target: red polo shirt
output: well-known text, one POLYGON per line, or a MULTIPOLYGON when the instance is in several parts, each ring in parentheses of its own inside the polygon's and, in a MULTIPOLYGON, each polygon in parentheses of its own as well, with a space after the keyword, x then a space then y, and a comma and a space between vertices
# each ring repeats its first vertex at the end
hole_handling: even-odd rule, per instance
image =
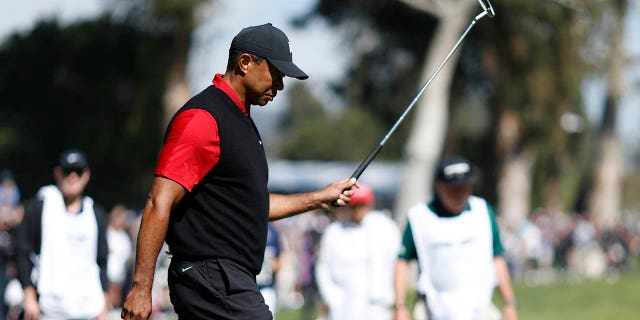
MULTIPOLYGON (((165 177, 178 183, 189 191, 218 163, 220 156, 220 141, 217 122, 209 112, 198 108, 186 110, 177 115, 170 125, 168 133, 160 154, 158 165, 155 171, 156 175, 165 177)), ((222 74, 216 74, 213 80, 213 85, 226 93, 245 114, 249 117, 249 111, 243 104, 231 86, 222 78, 222 74)))

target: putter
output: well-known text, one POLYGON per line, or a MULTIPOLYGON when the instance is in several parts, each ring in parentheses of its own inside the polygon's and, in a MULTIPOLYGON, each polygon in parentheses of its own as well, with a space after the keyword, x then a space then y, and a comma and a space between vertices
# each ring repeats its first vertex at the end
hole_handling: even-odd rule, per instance
MULTIPOLYGON (((493 17, 495 16, 495 12, 492 6, 488 0, 478 0, 483 10, 482 12, 475 16, 471 22, 444 59, 439 65, 434 72, 423 86, 418 93, 395 123, 372 152, 364 159, 350 177, 358 179, 368 166, 378 154, 381 150, 386 142, 394 132, 414 106, 421 96, 457 49, 470 30, 472 29, 479 20, 486 16, 493 17)), ((332 204, 337 205, 337 200, 332 204)))

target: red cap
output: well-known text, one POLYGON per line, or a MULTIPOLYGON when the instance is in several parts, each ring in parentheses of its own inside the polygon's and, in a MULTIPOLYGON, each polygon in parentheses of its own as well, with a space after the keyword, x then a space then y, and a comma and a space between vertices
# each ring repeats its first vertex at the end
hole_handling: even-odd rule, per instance
POLYGON ((375 199, 374 193, 372 189, 368 186, 360 182, 360 188, 354 188, 355 190, 354 194, 351 198, 350 206, 353 206, 363 204, 368 205, 374 203, 375 199))

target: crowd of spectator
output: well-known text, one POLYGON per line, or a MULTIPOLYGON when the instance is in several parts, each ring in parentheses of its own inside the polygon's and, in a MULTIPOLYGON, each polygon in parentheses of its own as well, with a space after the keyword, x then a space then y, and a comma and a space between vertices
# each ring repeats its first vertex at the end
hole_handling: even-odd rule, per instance
MULTIPOLYGON (((579 281, 583 279, 605 279, 611 282, 616 282, 621 273, 637 268, 640 260, 640 215, 636 212, 624 212, 619 222, 612 230, 600 230, 587 215, 550 212, 541 209, 535 211, 516 228, 509 228, 499 220, 501 235, 510 272, 515 282, 522 282, 531 286, 540 285, 562 281, 579 281)), ((318 293, 314 275, 315 261, 318 252, 320 239, 325 229, 333 219, 333 215, 319 211, 275 222, 285 242, 285 252, 277 284, 280 306, 293 309, 302 308, 305 319, 312 319, 311 314, 326 314, 325 306, 318 293)))
POLYGON ((509 228, 505 224, 501 225, 503 242, 511 273, 515 279, 533 285, 563 280, 578 280, 586 278, 600 278, 605 277, 613 282, 620 273, 636 266, 640 252, 640 220, 637 213, 626 212, 612 229, 600 229, 587 214, 568 214, 540 209, 535 211, 516 228, 509 228))
MULTIPOLYGON (((624 212, 618 224, 610 230, 600 230, 586 214, 569 214, 538 209, 531 213, 528 218, 515 228, 499 222, 507 262, 514 281, 537 285, 566 280, 573 281, 585 278, 604 278, 614 282, 620 273, 636 267, 640 253, 640 221, 638 213, 624 212)), ((334 218, 333 214, 318 210, 302 215, 278 221, 272 224, 278 231, 281 243, 279 268, 275 282, 275 290, 279 308, 302 309, 303 319, 312 319, 317 315, 326 314, 326 308, 319 294, 315 276, 315 267, 321 235, 334 218)), ((0 197, 0 296, 4 298, 4 303, 0 303, 0 319, 17 319, 21 309, 22 291, 16 279, 15 266, 11 258, 13 254, 13 232, 20 223, 24 210, 21 204, 22 199, 11 170, 3 170, 1 174, 0 197)), ((119 319, 119 309, 130 286, 133 269, 134 251, 140 219, 139 212, 118 203, 109 212, 109 226, 107 236, 109 246, 108 275, 110 283, 108 294, 113 310, 108 319, 119 319)), ((166 275, 170 257, 164 248, 158 261, 153 293, 153 319, 171 319, 175 318, 169 298, 166 275)))

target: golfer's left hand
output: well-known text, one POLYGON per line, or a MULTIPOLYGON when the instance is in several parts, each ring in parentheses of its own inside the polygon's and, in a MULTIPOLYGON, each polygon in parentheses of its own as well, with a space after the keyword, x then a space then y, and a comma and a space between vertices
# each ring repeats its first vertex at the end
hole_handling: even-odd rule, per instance
POLYGON ((323 209, 328 210, 332 209, 335 206, 341 207, 346 206, 350 202, 354 192, 353 187, 358 188, 359 184, 355 178, 348 178, 334 182, 326 187, 321 191, 323 195, 323 200, 321 206, 323 209))

